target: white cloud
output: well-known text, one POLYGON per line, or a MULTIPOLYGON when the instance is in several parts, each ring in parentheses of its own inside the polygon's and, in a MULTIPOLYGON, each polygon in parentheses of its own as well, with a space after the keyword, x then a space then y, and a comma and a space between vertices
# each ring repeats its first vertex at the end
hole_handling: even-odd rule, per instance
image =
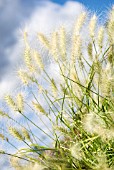
POLYGON ((27 22, 27 26, 28 30, 29 33, 33 34, 39 31, 44 32, 44 33, 49 31, 50 32, 54 29, 58 27, 62 24, 70 25, 84 9, 84 8, 80 3, 71 1, 69 1, 63 6, 49 2, 47 2, 45 6, 41 6, 36 9, 31 17, 27 22))

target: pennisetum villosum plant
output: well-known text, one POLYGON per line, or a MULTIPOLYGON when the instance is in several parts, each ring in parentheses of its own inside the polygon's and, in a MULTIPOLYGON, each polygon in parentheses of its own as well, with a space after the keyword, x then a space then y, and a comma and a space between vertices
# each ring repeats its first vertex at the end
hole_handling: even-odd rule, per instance
POLYGON ((36 34, 38 41, 44 50, 31 47, 28 39, 29 33, 24 32, 25 51, 24 52, 24 69, 19 69, 18 75, 24 85, 30 93, 30 96, 28 100, 20 91, 15 97, 8 95, 4 99, 15 114, 19 114, 24 120, 24 123, 17 118, 13 116, 8 112, 1 110, 0 115, 4 120, 8 120, 14 123, 3 129, 3 133, 0 134, 0 139, 12 147, 13 153, 3 150, 0 151, 1 155, 5 154, 10 156, 11 165, 17 170, 23 169, 26 170, 72 170, 76 169, 83 170, 113 170, 114 168, 114 10, 113 7, 109 14, 107 24, 99 26, 97 22, 97 16, 94 14, 88 21, 88 15, 85 11, 80 15, 73 27, 69 39, 67 29, 63 26, 54 32, 48 37, 41 33, 36 34), (51 74, 47 68, 49 63, 49 62, 54 66, 51 74), (85 32, 84 27, 88 35, 84 37, 85 32), (56 68, 56 74, 53 74, 54 68, 56 68), (20 143, 19 147, 15 142, 20 143))

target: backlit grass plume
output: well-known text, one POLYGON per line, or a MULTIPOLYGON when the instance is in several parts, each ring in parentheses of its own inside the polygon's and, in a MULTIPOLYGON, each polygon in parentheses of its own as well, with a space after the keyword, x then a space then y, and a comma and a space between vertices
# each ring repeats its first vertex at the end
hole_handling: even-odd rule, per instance
POLYGON ((113 8, 109 13, 109 17, 106 24, 98 26, 98 19, 95 13, 92 17, 88 17, 88 14, 84 12, 79 16, 76 23, 72 26, 70 34, 64 26, 53 32, 48 36, 41 33, 36 34, 36 38, 39 42, 43 50, 37 48, 31 47, 28 39, 29 33, 24 33, 25 50, 24 55, 24 69, 19 69, 18 75, 22 84, 27 89, 28 97, 24 97, 20 91, 15 97, 8 95, 4 98, 9 108, 6 114, 5 109, 0 111, 0 115, 4 121, 10 121, 10 126, 1 127, 1 130, 5 133, 0 133, 0 140, 4 141, 6 145, 12 147, 13 154, 4 150, 0 151, 1 156, 4 154, 9 155, 12 166, 17 170, 21 169, 38 170, 91 170, 114 170, 114 10, 113 8), (16 113, 19 117, 13 116, 11 113, 11 109, 16 113), (87 33, 86 37, 84 37, 84 31, 87 33))

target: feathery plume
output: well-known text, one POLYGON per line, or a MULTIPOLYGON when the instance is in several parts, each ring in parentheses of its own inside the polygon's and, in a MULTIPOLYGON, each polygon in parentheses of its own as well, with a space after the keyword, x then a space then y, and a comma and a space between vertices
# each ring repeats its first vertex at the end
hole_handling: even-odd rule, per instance
POLYGON ((56 61, 58 60, 58 50, 57 52, 58 46, 58 33, 57 32, 53 32, 51 38, 51 48, 50 52, 53 56, 56 61))
POLYGON ((4 135, 0 133, 0 137, 3 141, 5 138, 5 136, 4 135))
POLYGON ((94 14, 90 20, 89 27, 89 31, 91 39, 92 38, 95 36, 95 31, 97 19, 96 15, 94 14))
POLYGON ((4 117, 8 117, 8 114, 4 112, 1 110, 0 111, 0 116, 4 117))
POLYGON ((107 26, 108 30, 108 34, 110 42, 113 44, 114 44, 114 7, 112 7, 112 9, 109 14, 109 18, 107 26))
POLYGON ((82 159, 83 153, 81 150, 81 147, 79 143, 78 142, 75 144, 70 148, 71 154, 75 159, 80 160, 82 159))
POLYGON ((76 72, 75 67, 72 66, 71 70, 70 71, 70 78, 75 81, 77 82, 78 80, 78 76, 76 72))
POLYGON ((92 62, 93 58, 93 47, 91 41, 88 45, 87 50, 89 57, 89 58, 92 62))
POLYGON ((20 69, 18 72, 18 75, 21 80, 24 84, 24 85, 28 85, 30 81, 34 83, 35 82, 37 82, 37 79, 32 76, 28 75, 28 73, 27 72, 20 69))
POLYGON ((17 96, 17 107, 20 112, 23 112, 24 108, 24 102, 23 97, 21 93, 20 92, 17 96))
POLYGON ((16 104, 13 99, 10 95, 6 95, 8 96, 5 96, 5 100, 10 107, 15 111, 17 110, 17 108, 16 104))
POLYGON ((25 137, 26 140, 31 141, 31 138, 29 132, 24 128, 22 128, 22 132, 24 137, 25 137))
POLYGON ((75 25, 74 32, 75 35, 79 35, 80 33, 80 31, 85 21, 87 13, 86 15, 86 12, 82 12, 78 18, 75 25))
POLYGON ((31 72, 34 72, 36 70, 34 64, 33 66, 31 55, 31 51, 29 46, 26 46, 25 48, 24 57, 26 65, 31 72))
POLYGON ((114 75, 113 71, 111 67, 111 64, 108 63, 104 69, 102 67, 102 72, 100 80, 100 87, 101 91, 104 96, 108 96, 111 95, 112 90, 111 90, 114 86, 114 82, 113 75, 114 75), (105 83, 104 85, 104 81, 105 79, 105 83))
POLYGON ((57 96, 57 87, 55 82, 54 79, 51 79, 51 85, 52 91, 55 97, 57 96))
POLYGON ((104 28, 102 26, 99 28, 97 40, 98 44, 98 45, 101 49, 103 45, 104 33, 104 28))
POLYGON ((46 36, 43 35, 45 34, 39 33, 38 34, 38 38, 43 45, 48 49, 50 49, 50 45, 48 40, 46 36))
POLYGON ((28 85, 29 79, 29 75, 27 74, 28 73, 20 69, 18 72, 18 74, 22 82, 26 85, 28 85))
POLYGON ((11 166, 17 170, 23 170, 21 165, 19 163, 19 158, 15 157, 11 157, 10 160, 10 162, 11 166))
POLYGON ((24 30, 24 34, 23 37, 24 35, 25 48, 24 55, 25 63, 28 68, 32 73, 33 71, 34 73, 35 69, 33 65, 31 55, 31 51, 30 46, 27 39, 28 35, 29 34, 25 31, 24 30))
POLYGON ((28 43, 28 39, 27 41, 28 34, 27 31, 24 31, 23 36, 26 48, 28 45, 29 47, 28 43))
POLYGON ((28 73, 20 69, 18 72, 18 75, 23 83, 26 85, 28 85, 29 79, 29 75, 27 74, 28 73))
POLYGON ((102 152, 103 151, 98 151, 96 155, 95 154, 95 158, 96 158, 98 163, 96 164, 95 169, 99 170, 103 169, 104 170, 112 170, 112 168, 109 168, 108 163, 107 165, 108 161, 107 158, 106 153, 102 152))
POLYGON ((78 36, 74 36, 72 41, 72 45, 71 56, 71 60, 74 64, 75 63, 77 58, 81 58, 80 57, 82 54, 81 50, 82 44, 81 38, 78 34, 78 36))
POLYGON ((8 129, 11 135, 18 139, 19 140, 23 141, 24 139, 23 135, 15 128, 13 127, 9 127, 9 129, 8 129))
POLYGON ((41 105, 42 104, 38 103, 32 102, 33 105, 36 110, 44 114, 45 115, 47 115, 46 111, 44 109, 41 105))
POLYGON ((42 70, 44 70, 44 65, 42 61, 42 58, 39 53, 35 50, 33 52, 34 59, 36 63, 40 68, 42 70))
POLYGON ((61 56, 63 61, 66 59, 66 32, 64 27, 61 27, 59 31, 59 44, 61 56))

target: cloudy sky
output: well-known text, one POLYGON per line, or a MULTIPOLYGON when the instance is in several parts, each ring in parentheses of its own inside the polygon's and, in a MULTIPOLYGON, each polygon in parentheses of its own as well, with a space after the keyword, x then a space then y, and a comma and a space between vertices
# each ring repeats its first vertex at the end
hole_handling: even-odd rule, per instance
MULTIPOLYGON (((112 5, 113 3, 114 5, 114 0, 76 0, 72 1, 68 0, 0 0, 0 99, 7 93, 18 89, 17 85, 16 72, 17 67, 19 67, 23 58, 23 53, 22 30, 27 29, 31 38, 31 42, 35 43, 34 42, 34 36, 35 36, 37 32, 49 33, 52 30, 58 27, 62 24, 70 25, 75 19, 82 11, 83 10, 87 10, 93 12, 91 13, 95 12, 99 15, 97 16, 102 16, 102 21, 105 17, 106 13, 112 5)), ((6 170, 7 169, 6 162, 2 161, 1 163, 0 161, 0 168, 3 167, 2 170, 6 170)))

